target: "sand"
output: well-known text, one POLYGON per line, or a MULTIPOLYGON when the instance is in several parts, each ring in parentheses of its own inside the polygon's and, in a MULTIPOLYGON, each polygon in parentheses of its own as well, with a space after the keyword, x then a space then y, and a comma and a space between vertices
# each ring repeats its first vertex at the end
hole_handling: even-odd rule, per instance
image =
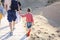
POLYGON ((49 24, 48 20, 44 17, 40 15, 36 15, 35 18, 35 25, 33 25, 31 35, 29 39, 30 40, 60 40, 59 36, 60 30, 59 32, 59 28, 57 28, 49 24), (58 33, 57 31, 58 29, 58 33))
MULTIPOLYGON (((53 20, 54 21, 59 25, 60 25, 60 17, 59 19, 60 15, 60 2, 57 2, 53 3, 53 4, 46 7, 42 9, 43 15, 45 17, 49 20, 53 20)), ((53 26, 53 25, 52 24, 52 26, 53 26)))
POLYGON ((20 22, 19 22, 15 25, 15 29, 13 33, 13 36, 9 36, 9 31, 11 30, 9 29, 9 25, 8 25, 7 16, 6 16, 2 19, 2 22, 0 27, 0 40, 21 40, 22 38, 24 38, 24 40, 60 40, 60 26, 58 25, 59 23, 58 22, 60 22, 60 19, 59 18, 60 16, 59 16, 59 10, 58 9, 59 9, 58 7, 59 7, 60 2, 56 3, 46 7, 47 7, 43 8, 43 10, 41 11, 38 10, 38 12, 35 11, 36 14, 38 15, 33 15, 33 18, 34 18, 34 25, 32 27, 31 35, 29 37, 27 37, 25 35, 26 34, 26 26, 25 25, 26 24, 25 18, 22 18, 22 17, 20 18, 21 19, 20 22), (57 4, 57 6, 55 6, 57 4), (56 13, 56 11, 58 12, 56 13), (51 8, 51 7, 53 7, 51 8), (49 9, 51 9, 49 10, 49 9), (55 20, 55 19, 57 19, 55 20), (53 5, 54 5, 54 6, 53 5), (57 9, 56 8, 57 8, 57 9), (54 10, 53 10, 54 9, 54 10), (58 10, 58 11, 57 10, 58 10), (56 23, 57 22, 57 23, 56 23), (53 25, 52 25, 53 24, 53 25))
MULTIPOLYGON (((58 27, 50 25, 48 21, 48 19, 41 15, 33 15, 34 19, 34 26, 33 24, 32 29, 30 37, 26 37, 25 40, 60 40, 60 31, 58 27)), ((25 18, 21 18, 21 21, 16 24, 15 29, 13 33, 13 36, 9 36, 9 32, 10 30, 9 29, 8 22, 5 17, 4 19, 3 17, 2 22, 0 28, 0 39, 3 40, 1 39, 8 40, 21 40, 21 39, 26 33, 26 29, 25 22, 26 24, 25 18), (6 23, 7 23, 7 24, 6 25, 6 23), (4 25, 3 26, 3 24, 4 24, 4 25)))

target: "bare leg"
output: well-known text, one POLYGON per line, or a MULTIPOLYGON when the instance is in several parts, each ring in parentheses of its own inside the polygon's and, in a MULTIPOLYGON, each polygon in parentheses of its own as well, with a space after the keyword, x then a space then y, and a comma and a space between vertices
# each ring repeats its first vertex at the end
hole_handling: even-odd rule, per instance
POLYGON ((13 21, 13 31, 15 27, 15 21, 13 21))
POLYGON ((9 23, 9 24, 11 32, 12 32, 12 22, 9 23))
POLYGON ((31 28, 29 28, 27 34, 27 36, 30 36, 31 28))
POLYGON ((14 35, 13 34, 12 23, 12 22, 9 23, 10 29, 10 36, 14 35))
POLYGON ((4 4, 4 8, 6 9, 7 12, 7 9, 8 5, 6 4, 4 4))

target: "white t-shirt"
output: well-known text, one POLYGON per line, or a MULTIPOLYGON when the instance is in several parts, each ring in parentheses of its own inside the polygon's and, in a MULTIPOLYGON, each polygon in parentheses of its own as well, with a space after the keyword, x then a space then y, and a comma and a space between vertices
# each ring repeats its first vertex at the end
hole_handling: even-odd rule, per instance
POLYGON ((10 8, 11 2, 11 0, 5 0, 4 3, 4 5, 7 5, 7 10, 11 9, 10 8))

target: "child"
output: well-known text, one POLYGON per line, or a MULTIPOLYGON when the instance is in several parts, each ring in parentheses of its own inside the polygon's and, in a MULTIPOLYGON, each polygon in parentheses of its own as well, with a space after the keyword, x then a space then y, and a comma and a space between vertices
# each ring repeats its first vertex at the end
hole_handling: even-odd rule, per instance
POLYGON ((30 36, 31 28, 33 21, 34 23, 33 17, 31 13, 31 11, 28 7, 27 12, 25 15, 21 15, 22 17, 26 17, 26 21, 27 25, 26 25, 28 30, 27 35, 27 37, 30 36))
POLYGON ((0 23, 1 25, 1 20, 4 14, 3 13, 3 7, 1 1, 0 2, 0 23))

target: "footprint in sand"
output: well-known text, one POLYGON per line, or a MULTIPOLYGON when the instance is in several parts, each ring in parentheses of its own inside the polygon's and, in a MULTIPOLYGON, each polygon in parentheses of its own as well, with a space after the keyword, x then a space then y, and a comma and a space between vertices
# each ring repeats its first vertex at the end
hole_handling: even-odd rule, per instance
POLYGON ((39 30, 37 30, 37 33, 40 34, 42 32, 39 30))
POLYGON ((54 34, 50 34, 55 37, 57 36, 54 34))
POLYGON ((35 40, 36 36, 33 34, 32 33, 29 39, 30 40, 35 40))
POLYGON ((39 26, 41 25, 36 25, 39 26))
POLYGON ((39 36, 35 34, 32 38, 34 40, 40 40, 40 37, 39 36))
POLYGON ((41 28, 39 29, 43 29, 45 28, 41 28))
POLYGON ((35 30, 33 27, 32 30, 35 30))
POLYGON ((48 38, 47 40, 58 40, 56 39, 52 39, 48 38))
POLYGON ((36 37, 35 40, 40 40, 40 38, 38 37, 36 37))
POLYGON ((49 34, 46 32, 44 32, 44 34, 49 34))
POLYGON ((30 40, 35 40, 35 37, 31 37, 31 38, 28 39, 30 40))
POLYGON ((58 30, 55 32, 60 33, 60 31, 58 30))
POLYGON ((31 38, 34 38, 36 40, 40 40, 40 37, 36 35, 33 35, 35 36, 31 38))
POLYGON ((57 36, 60 37, 60 35, 57 36))
POLYGON ((49 39, 53 39, 55 38, 49 35, 48 37, 49 39))
POLYGON ((40 40, 47 40, 45 38, 41 37, 40 36, 40 40))
POLYGON ((37 23, 39 22, 34 22, 37 23))

